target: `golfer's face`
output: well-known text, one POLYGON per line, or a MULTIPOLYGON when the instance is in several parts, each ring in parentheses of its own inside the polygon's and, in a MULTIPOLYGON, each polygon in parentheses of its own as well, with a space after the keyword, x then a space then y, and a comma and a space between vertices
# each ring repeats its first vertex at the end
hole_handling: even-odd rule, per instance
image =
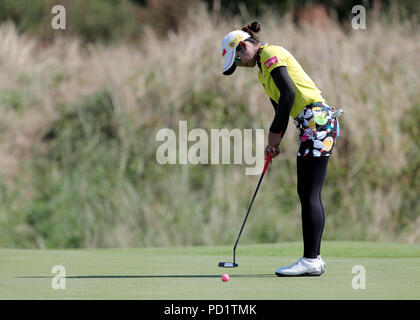
POLYGON ((241 43, 237 46, 236 51, 236 57, 240 59, 239 63, 237 63, 237 66, 242 67, 254 67, 256 63, 255 58, 254 60, 255 54, 255 52, 251 49, 253 49, 252 45, 250 45, 245 42, 241 41, 241 43))

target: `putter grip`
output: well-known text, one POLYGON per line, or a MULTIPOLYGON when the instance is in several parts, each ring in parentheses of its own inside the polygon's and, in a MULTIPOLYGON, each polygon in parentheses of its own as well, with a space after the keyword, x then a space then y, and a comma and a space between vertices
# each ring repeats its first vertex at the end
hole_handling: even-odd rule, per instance
POLYGON ((263 173, 264 175, 268 167, 268 165, 271 159, 271 155, 272 154, 268 153, 265 164, 262 174, 263 173))

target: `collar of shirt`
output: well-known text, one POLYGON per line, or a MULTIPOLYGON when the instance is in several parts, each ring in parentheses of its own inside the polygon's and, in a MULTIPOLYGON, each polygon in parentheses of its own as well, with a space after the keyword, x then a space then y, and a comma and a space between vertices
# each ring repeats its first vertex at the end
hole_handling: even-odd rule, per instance
POLYGON ((262 43, 258 50, 258 56, 257 63, 260 70, 261 71, 262 71, 261 64, 261 53, 264 47, 267 43, 262 43))

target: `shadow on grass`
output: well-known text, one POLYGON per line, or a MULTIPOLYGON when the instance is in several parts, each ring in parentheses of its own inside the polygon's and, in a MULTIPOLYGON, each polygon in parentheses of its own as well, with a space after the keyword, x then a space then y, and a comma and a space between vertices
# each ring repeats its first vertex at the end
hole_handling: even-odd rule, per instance
MULTIPOLYGON (((160 278, 220 278, 221 275, 217 274, 210 275, 208 274, 206 275, 96 275, 74 276, 66 276, 65 279, 139 279, 160 278)), ((251 278, 272 277, 276 275, 272 274, 240 274, 238 275, 230 275, 230 278, 251 278)), ((23 276, 21 277, 15 277, 21 279, 51 279, 55 276, 23 276)))

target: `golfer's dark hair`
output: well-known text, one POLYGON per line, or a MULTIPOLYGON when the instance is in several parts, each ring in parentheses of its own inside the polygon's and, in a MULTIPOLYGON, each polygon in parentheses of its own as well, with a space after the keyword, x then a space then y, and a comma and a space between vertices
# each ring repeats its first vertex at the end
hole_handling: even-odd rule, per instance
POLYGON ((254 34, 257 33, 261 30, 261 26, 259 22, 255 21, 243 27, 242 28, 241 30, 248 33, 248 34, 252 37, 245 40, 248 41, 255 43, 260 42, 259 38, 254 34))

